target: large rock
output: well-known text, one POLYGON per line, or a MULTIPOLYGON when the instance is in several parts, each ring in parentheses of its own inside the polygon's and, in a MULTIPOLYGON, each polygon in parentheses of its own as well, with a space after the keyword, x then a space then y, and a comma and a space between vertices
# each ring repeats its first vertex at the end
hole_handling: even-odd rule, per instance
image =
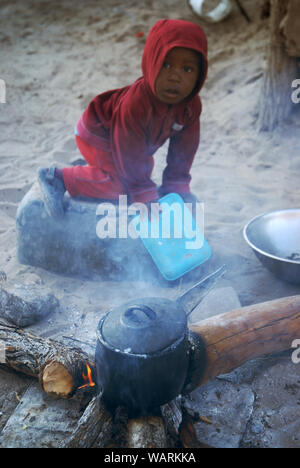
POLYGON ((30 191, 25 195, 18 208, 16 224, 17 228, 17 253, 20 263, 39 267, 53 272, 90 278, 116 279, 120 280, 125 278, 138 280, 153 279, 160 275, 151 258, 139 238, 109 238, 99 239, 96 230, 99 217, 96 213, 99 201, 79 199, 72 199, 65 195, 65 205, 66 210, 64 218, 60 221, 55 220, 47 214, 38 184, 34 184, 30 191))
MULTIPOLYGON (((127 215, 127 205, 123 204, 119 209, 119 200, 114 204, 109 200, 109 211, 99 210, 100 200, 78 198, 74 199, 65 194, 65 215, 63 219, 58 221, 49 216, 46 212, 39 185, 35 184, 25 196, 18 207, 16 224, 17 230, 17 253, 20 263, 36 266, 57 273, 72 275, 94 279, 148 281, 152 283, 167 284, 142 242, 137 236, 132 223, 132 216, 127 215), (99 236, 100 228, 104 236, 99 236), (109 229, 109 235, 104 235, 109 229)), ((184 275, 184 280, 193 282, 203 277, 206 266, 201 265, 184 275)))
POLYGON ((5 425, 0 435, 0 448, 57 448, 67 437, 71 435, 78 421, 80 413, 80 401, 75 399, 63 400, 54 399, 41 392, 38 384, 32 384, 27 390, 20 400, 19 404, 5 425))
POLYGON ((239 448, 249 420, 252 414, 255 397, 254 393, 250 387, 246 385, 233 385, 227 382, 215 379, 192 393, 185 403, 185 407, 189 412, 199 414, 199 421, 195 423, 196 434, 199 441, 214 448, 239 448))
POLYGON ((59 301, 50 290, 40 285, 26 285, 11 283, 5 283, 5 287, 0 284, 0 315, 11 321, 11 322, 20 327, 25 327, 36 323, 43 320, 56 310, 59 308, 59 301))

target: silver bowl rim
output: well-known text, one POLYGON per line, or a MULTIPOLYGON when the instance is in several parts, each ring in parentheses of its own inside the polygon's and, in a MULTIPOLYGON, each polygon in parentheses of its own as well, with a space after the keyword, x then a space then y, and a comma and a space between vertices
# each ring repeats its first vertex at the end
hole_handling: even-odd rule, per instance
POLYGON ((252 243, 249 239, 247 235, 247 230, 250 225, 251 224, 258 219, 268 215, 276 214, 281 213, 296 212, 300 214, 300 208, 293 208, 289 209, 285 209, 267 212, 261 214, 254 217, 244 226, 243 231, 243 236, 246 241, 251 248, 255 251, 266 257, 290 264, 300 265, 300 261, 299 261, 288 259, 271 254, 259 248, 252 243))

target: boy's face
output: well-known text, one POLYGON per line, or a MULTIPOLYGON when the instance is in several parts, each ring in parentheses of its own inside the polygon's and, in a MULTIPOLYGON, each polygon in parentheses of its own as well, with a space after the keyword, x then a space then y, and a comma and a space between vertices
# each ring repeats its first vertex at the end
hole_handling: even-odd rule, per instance
POLYGON ((196 51, 187 48, 175 47, 169 51, 165 58, 164 63, 157 77, 155 84, 155 89, 158 99, 167 104, 177 104, 190 95, 195 88, 200 72, 200 62, 199 57, 196 51))

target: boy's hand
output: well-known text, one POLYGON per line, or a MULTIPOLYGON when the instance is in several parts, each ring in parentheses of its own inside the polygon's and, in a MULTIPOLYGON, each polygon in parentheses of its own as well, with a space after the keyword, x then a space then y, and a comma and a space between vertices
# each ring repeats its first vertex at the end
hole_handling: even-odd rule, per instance
POLYGON ((195 203, 199 202, 198 198, 192 193, 179 193, 179 194, 185 203, 195 203))
MULTIPOLYGON (((192 192, 188 193, 184 193, 176 192, 182 198, 185 203, 194 203, 199 202, 199 200, 192 192)), ((161 198, 171 192, 164 189, 161 185, 158 189, 158 193, 160 198, 161 198)))

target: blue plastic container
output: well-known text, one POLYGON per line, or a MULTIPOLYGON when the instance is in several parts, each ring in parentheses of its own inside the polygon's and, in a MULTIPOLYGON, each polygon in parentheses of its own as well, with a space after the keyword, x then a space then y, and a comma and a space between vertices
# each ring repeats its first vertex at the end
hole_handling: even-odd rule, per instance
POLYGON ((186 207, 182 199, 177 193, 170 193, 159 200, 161 211, 157 217, 149 216, 142 219, 140 215, 136 216, 133 221, 136 230, 144 245, 150 254, 154 262, 165 279, 170 280, 175 280, 179 278, 189 271, 200 265, 206 261, 211 257, 212 252, 200 229, 187 206, 186 207))

